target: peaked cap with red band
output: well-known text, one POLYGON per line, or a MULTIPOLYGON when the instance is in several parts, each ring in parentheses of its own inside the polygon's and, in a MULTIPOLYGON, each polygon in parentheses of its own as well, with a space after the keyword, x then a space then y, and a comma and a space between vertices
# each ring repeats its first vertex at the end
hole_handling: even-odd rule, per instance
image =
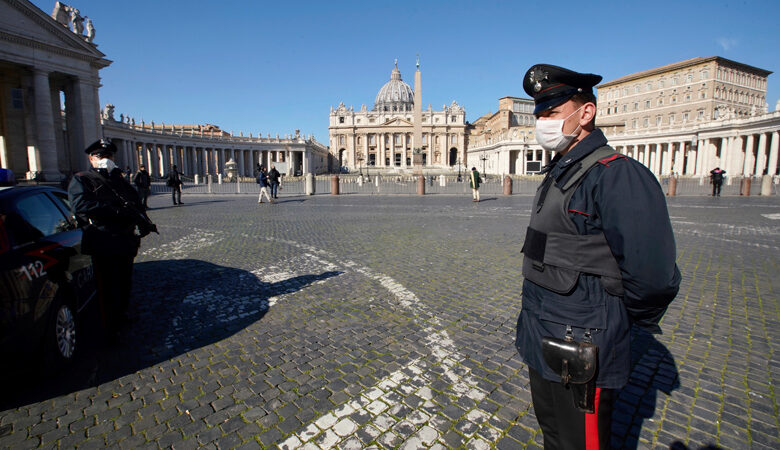
POLYGON ((534 114, 538 114, 562 104, 578 93, 592 92, 592 88, 603 79, 600 75, 580 73, 561 67, 545 64, 535 64, 526 73, 523 80, 523 87, 526 93, 534 99, 535 103, 534 114))

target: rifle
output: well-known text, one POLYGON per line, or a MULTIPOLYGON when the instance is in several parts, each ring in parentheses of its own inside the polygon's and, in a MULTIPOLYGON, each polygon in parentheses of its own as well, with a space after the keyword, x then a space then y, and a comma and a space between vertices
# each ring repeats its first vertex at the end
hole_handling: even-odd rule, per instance
POLYGON ((97 181, 98 187, 102 186, 106 186, 122 204, 122 206, 133 212, 142 238, 152 232, 159 234, 156 226, 143 211, 139 210, 136 206, 122 195, 109 184, 100 178, 100 175, 87 171, 82 173, 96 181, 97 181))

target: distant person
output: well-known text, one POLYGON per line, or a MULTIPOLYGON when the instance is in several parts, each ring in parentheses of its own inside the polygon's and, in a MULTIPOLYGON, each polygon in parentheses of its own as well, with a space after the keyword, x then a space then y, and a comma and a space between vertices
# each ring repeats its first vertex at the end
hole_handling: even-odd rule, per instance
POLYGON ((126 166, 126 168, 124 172, 125 179, 129 182, 131 182, 132 172, 130 166, 126 166))
POLYGON ((269 203, 274 203, 268 192, 268 187, 269 185, 268 180, 268 176, 264 167, 261 167, 258 173, 257 178, 257 182, 260 186, 260 194, 258 198, 258 203, 263 203, 263 195, 268 199, 269 203))
POLYGON ((181 187, 183 183, 181 179, 176 165, 174 165, 171 172, 167 178, 166 185, 172 188, 172 195, 173 205, 181 205, 181 187))
POLYGON ((482 180, 481 181, 480 175, 476 168, 472 166, 470 177, 470 186, 472 189, 473 202, 480 202, 479 188, 482 180))
POLYGON ((275 199, 279 197, 277 196, 279 184, 280 174, 273 164, 271 164, 270 167, 271 168, 268 172, 268 178, 270 189, 270 193, 271 197, 275 199))
POLYGON ((148 209, 147 201, 150 194, 150 189, 151 181, 150 176, 144 165, 140 165, 138 170, 135 175, 133 179, 133 184, 135 185, 142 203, 145 210, 148 209))
POLYGON ((726 171, 717 167, 710 172, 711 176, 711 182, 713 189, 712 196, 720 196, 721 188, 724 178, 726 171))

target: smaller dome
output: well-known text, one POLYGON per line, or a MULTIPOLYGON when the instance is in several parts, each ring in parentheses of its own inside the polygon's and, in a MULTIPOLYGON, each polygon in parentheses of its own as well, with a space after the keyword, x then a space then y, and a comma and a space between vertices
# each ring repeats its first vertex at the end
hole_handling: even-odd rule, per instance
POLYGON ((400 71, 397 66, 397 59, 394 68, 391 74, 391 78, 379 91, 375 100, 374 110, 381 111, 413 111, 414 93, 411 87, 402 80, 400 71))

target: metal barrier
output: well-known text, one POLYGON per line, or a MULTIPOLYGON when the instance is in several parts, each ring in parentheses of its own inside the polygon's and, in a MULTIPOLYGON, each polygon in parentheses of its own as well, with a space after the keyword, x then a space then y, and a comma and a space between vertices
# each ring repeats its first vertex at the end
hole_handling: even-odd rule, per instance
MULTIPOLYGON (((372 175, 361 180, 359 175, 351 175, 341 174, 339 184, 340 195, 417 195, 417 175, 372 175)), ((190 179, 183 179, 182 194, 259 194, 259 185, 247 178, 242 182, 208 183, 208 177, 204 177, 197 185, 190 179)), ((427 175, 425 179, 425 195, 470 195, 469 179, 464 175, 458 183, 456 175, 427 175)), ((709 177, 698 177, 686 176, 677 178, 676 196, 703 196, 712 194, 712 187, 709 177)), ((544 178, 540 175, 522 176, 510 175, 513 184, 512 195, 520 195, 533 196, 544 178)), ((283 177, 278 196, 300 196, 306 194, 305 177, 283 177)), ((503 177, 495 175, 484 176, 480 189, 482 195, 503 196, 503 177)), ((721 196, 740 196, 742 191, 742 177, 728 177, 721 187, 721 196)), ((332 175, 320 175, 315 177, 315 195, 330 194, 332 175)), ((751 177, 750 196, 761 196, 762 176, 751 177)), ((165 185, 164 181, 153 181, 151 188, 152 194, 163 194, 170 193, 170 188, 165 185)), ((780 195, 780 177, 774 176, 771 185, 771 195, 780 195)), ((659 178, 664 194, 668 193, 669 176, 659 178)))

